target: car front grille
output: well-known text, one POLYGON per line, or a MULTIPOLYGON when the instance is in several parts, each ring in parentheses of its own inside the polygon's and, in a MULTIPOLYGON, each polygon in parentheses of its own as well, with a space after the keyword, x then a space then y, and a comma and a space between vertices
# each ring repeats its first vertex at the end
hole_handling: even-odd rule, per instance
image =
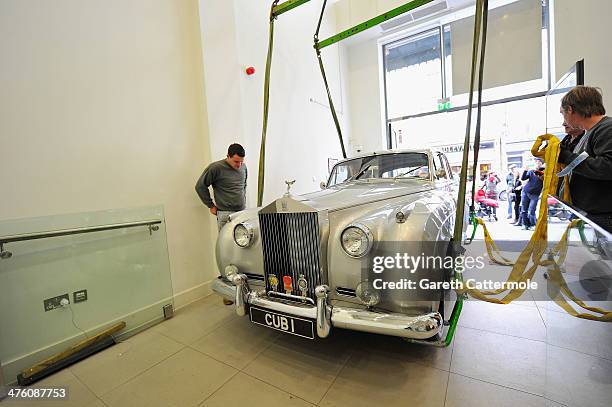
POLYGON ((307 212, 303 213, 259 213, 259 220, 263 251, 264 272, 267 291, 277 291, 284 294, 283 276, 292 276, 292 295, 302 296, 301 292, 298 287, 298 280, 302 275, 307 281, 307 294, 309 298, 315 299, 314 291, 316 286, 320 284, 321 259, 320 248, 321 240, 317 212, 307 212), (271 287, 269 275, 276 276, 278 283, 277 287, 271 287))

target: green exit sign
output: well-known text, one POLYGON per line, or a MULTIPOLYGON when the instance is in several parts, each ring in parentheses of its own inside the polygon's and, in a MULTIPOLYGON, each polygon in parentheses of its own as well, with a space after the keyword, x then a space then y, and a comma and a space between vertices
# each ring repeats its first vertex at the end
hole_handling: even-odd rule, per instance
POLYGON ((437 110, 440 111, 447 110, 451 108, 452 106, 450 101, 449 101, 442 103, 438 103, 437 106, 437 110))

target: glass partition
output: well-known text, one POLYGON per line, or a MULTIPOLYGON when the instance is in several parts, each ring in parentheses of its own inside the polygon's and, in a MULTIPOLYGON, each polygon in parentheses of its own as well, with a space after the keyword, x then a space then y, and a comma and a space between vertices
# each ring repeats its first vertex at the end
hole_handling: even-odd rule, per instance
POLYGON ((463 306, 452 358, 466 363, 467 376, 521 392, 526 399, 515 401, 515 405, 591 407, 609 406, 612 399, 612 235, 575 209, 551 196, 543 196, 549 203, 547 244, 539 240, 531 241, 532 232, 520 230, 502 222, 487 222, 487 228, 499 252, 487 250, 481 227, 479 237, 466 247, 466 255, 474 259, 482 258, 484 266, 467 269, 463 274, 463 281, 473 280, 474 284, 491 283, 480 290, 496 290, 498 283, 522 283, 523 287, 503 289, 496 295, 489 291, 484 297, 509 300, 505 305, 480 300, 471 294, 463 306), (536 248, 535 253, 527 251, 528 259, 519 257, 526 248, 536 248), (507 259, 508 265, 499 265, 507 259))
POLYGON ((547 93, 546 98, 546 132, 551 134, 560 135, 566 134, 562 125, 563 119, 559 111, 562 99, 565 94, 574 87, 578 85, 584 85, 584 60, 580 60, 563 75, 547 93))
POLYGON ((152 207, 0 221, 1 257, 0 262, 0 361, 6 385, 15 382, 17 375, 27 368, 74 345, 120 322, 126 322, 126 327, 115 335, 125 337, 164 319, 164 306, 173 305, 173 293, 170 272, 163 207, 152 207), (60 304, 63 297, 69 303, 60 304))
MULTIPOLYGON (((574 222, 565 221, 568 227, 566 256, 557 259, 560 269, 555 277, 555 270, 549 270, 546 275, 549 300, 538 302, 538 306, 546 327, 546 344, 545 397, 562 405, 587 407, 608 406, 612 397, 612 318, 603 316, 598 310, 612 312, 612 235, 569 206, 559 202, 554 209, 565 211, 574 222), (567 290, 561 288, 566 282, 567 290), (582 314, 580 318, 574 314, 582 314)), ((558 219, 551 221, 558 223, 558 219)))

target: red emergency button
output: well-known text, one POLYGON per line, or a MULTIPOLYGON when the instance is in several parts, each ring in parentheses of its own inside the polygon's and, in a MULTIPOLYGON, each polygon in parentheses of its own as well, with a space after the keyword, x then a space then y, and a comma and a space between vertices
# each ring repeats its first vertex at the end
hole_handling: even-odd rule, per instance
POLYGON ((292 277, 290 276, 284 276, 283 278, 283 282, 285 290, 286 293, 289 294, 291 293, 293 289, 292 284, 292 277))

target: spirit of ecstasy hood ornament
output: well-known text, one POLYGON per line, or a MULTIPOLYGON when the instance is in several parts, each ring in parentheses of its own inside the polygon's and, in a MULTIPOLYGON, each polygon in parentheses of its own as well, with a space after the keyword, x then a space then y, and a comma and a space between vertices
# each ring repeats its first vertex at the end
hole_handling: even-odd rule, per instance
POLYGON ((285 196, 290 196, 290 190, 293 185, 296 181, 295 179, 290 181, 288 180, 285 181, 285 182, 287 186, 287 190, 285 194, 285 196))

